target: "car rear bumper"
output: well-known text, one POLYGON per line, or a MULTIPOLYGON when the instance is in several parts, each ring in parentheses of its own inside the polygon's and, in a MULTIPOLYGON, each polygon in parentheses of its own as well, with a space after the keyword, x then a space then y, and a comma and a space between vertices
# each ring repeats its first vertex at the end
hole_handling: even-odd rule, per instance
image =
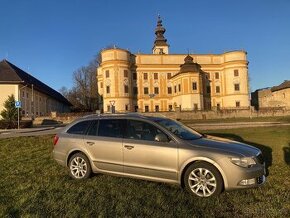
POLYGON ((63 166, 67 166, 66 161, 66 154, 59 152, 58 152, 54 150, 53 149, 52 155, 54 159, 55 161, 56 159, 56 162, 63 166))

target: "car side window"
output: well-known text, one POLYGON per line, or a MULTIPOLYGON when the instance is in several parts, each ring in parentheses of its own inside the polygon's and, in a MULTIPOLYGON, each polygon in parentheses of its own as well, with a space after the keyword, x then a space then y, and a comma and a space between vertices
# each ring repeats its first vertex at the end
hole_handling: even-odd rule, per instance
POLYGON ((87 121, 82 121, 77 123, 67 130, 67 133, 72 134, 77 134, 81 135, 85 134, 86 131, 90 123, 90 121, 86 120, 87 121))
POLYGON ((119 119, 101 119, 103 120, 99 120, 98 135, 98 136, 107 137, 123 138, 122 131, 122 124, 123 120, 119 119))
POLYGON ((163 132, 153 125, 149 123, 141 121, 135 120, 128 120, 127 123, 127 129, 126 129, 124 137, 126 138, 133 139, 142 140, 155 141, 155 136, 158 134, 162 133, 165 134, 163 132))
POLYGON ((92 123, 89 128, 87 135, 93 136, 97 136, 98 134, 98 122, 99 124, 98 120, 93 120, 92 123))

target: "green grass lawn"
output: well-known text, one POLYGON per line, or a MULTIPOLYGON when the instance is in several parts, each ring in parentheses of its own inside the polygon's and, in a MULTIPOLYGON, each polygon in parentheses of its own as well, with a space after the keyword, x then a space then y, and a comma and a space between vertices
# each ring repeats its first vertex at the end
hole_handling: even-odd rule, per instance
POLYGON ((45 217, 49 216, 60 217, 118 216, 137 217, 149 216, 156 217, 248 217, 289 217, 290 211, 290 127, 275 127, 207 131, 211 134, 248 142, 262 149, 266 157, 269 173, 266 184, 261 188, 223 193, 220 196, 208 199, 199 199, 188 194, 177 186, 173 185, 102 175, 96 175, 85 181, 74 181, 68 175, 67 170, 57 164, 51 157, 52 145, 52 136, 17 138, 0 140, 0 217, 45 217))

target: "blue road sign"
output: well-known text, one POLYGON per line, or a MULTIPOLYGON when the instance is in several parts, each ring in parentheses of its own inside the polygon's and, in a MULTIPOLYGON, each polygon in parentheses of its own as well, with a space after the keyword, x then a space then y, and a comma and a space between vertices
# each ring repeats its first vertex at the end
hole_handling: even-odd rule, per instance
POLYGON ((17 108, 21 108, 21 101, 15 101, 15 107, 17 108))

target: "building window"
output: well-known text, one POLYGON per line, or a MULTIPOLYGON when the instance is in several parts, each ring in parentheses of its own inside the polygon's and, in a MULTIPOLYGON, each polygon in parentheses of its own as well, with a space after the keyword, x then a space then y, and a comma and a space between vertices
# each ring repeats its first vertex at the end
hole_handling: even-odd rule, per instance
POLYGON ((128 111, 129 109, 129 105, 127 103, 125 106, 125 111, 128 111))
POLYGON ((169 111, 172 111, 173 110, 173 106, 171 105, 169 105, 169 111))
POLYGON ((100 86, 102 89, 103 87, 103 83, 101 81, 100 86))
POLYGON ((207 86, 207 93, 210 94, 211 92, 211 87, 209 86, 207 86))
POLYGON ((219 72, 216 72, 215 75, 215 79, 219 79, 219 72))
POLYGON ((240 91, 240 84, 234 84, 234 90, 236 91, 240 91))
POLYGON ((198 104, 195 103, 194 106, 194 110, 198 110, 198 104))
POLYGON ((159 94, 159 88, 158 87, 154 87, 154 94, 159 94))
POLYGON ((192 88, 193 90, 197 90, 197 83, 195 82, 192 83, 192 88))
POLYGON ((133 74, 133 80, 136 80, 137 78, 137 73, 135 71, 133 74))
POLYGON ((178 84, 178 89, 180 93, 181 91, 181 84, 178 84))
POLYGON ((133 94, 136 95, 138 94, 138 88, 137 87, 133 87, 133 94))
POLYGON ((148 75, 149 74, 145 73, 143 75, 144 80, 148 80, 148 75))
POLYGON ((238 69, 235 69, 234 72, 234 76, 237 77, 239 76, 239 72, 238 69))
POLYGON ((286 98, 286 94, 284 92, 283 94, 283 98, 286 98))
POLYGON ((124 85, 124 91, 126 94, 130 92, 129 91, 128 85, 124 85))
POLYGON ((144 94, 149 94, 148 87, 144 87, 144 94))
POLYGON ((167 79, 171 79, 171 73, 167 73, 167 79))
POLYGON ((172 94, 172 87, 168 87, 168 94, 172 94))
POLYGON ((147 105, 145 105, 145 112, 149 112, 149 106, 147 105))
POLYGON ((128 77, 128 70, 124 70, 124 77, 128 77))
POLYGON ((110 105, 107 105, 107 112, 110 112, 110 105))
POLYGON ((24 98, 25 96, 24 90, 22 93, 22 97, 24 98))
POLYGON ((109 70, 106 70, 106 78, 110 77, 110 75, 109 70))
POLYGON ((240 107, 240 101, 236 101, 236 107, 240 107))
POLYGON ((110 94, 110 86, 106 86, 106 93, 109 94, 110 94))
POLYGON ((216 93, 220 93, 220 86, 216 86, 216 93))
POLYGON ((177 93, 177 88, 178 87, 174 86, 174 92, 177 93))
POLYGON ((159 112, 159 105, 155 105, 155 112, 159 112))
POLYGON ((158 73, 154 73, 154 80, 158 80, 158 73))

